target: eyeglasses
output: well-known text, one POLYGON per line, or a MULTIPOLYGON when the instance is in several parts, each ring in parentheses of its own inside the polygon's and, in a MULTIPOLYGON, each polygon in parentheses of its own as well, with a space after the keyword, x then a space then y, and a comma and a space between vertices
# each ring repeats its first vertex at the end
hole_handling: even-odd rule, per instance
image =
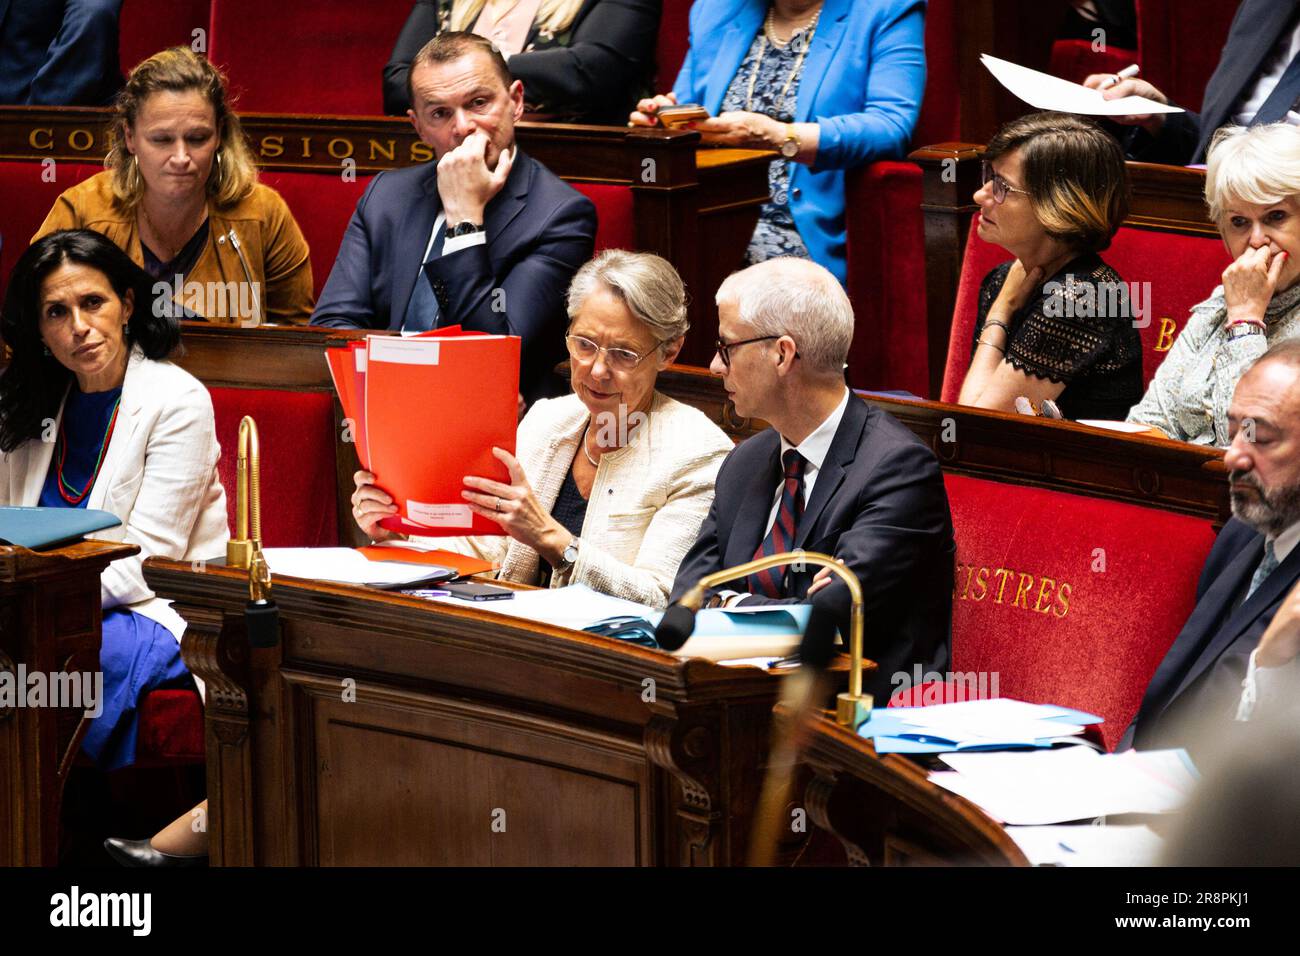
POLYGON ((618 372, 628 372, 634 369, 657 349, 652 349, 643 354, 624 348, 606 348, 583 336, 568 333, 565 338, 569 353, 574 360, 586 363, 594 362, 598 354, 604 352, 609 367, 618 372))
POLYGON ((1031 194, 1025 190, 1011 186, 1007 181, 993 171, 992 166, 988 161, 983 161, 982 166, 982 183, 986 185, 991 184, 991 192, 996 203, 1000 204, 1005 201, 1009 193, 1017 193, 1028 196, 1031 194))
MULTIPOLYGON (((731 364, 730 350, 747 344, 782 338, 784 334, 763 336, 726 344, 721 338, 717 339, 715 345, 717 353, 721 358, 725 367, 730 368, 731 364)), ((799 357, 799 353, 795 352, 795 358, 799 357)))

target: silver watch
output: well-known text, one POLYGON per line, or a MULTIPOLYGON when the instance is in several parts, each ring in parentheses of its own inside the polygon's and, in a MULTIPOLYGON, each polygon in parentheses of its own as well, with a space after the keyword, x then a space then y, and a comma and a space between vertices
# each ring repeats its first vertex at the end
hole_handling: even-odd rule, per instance
POLYGON ((1232 340, 1248 336, 1259 335, 1265 335, 1264 329, 1263 329, 1251 322, 1240 322, 1229 327, 1227 331, 1227 339, 1232 340))
POLYGON ((570 569, 575 565, 578 558, 578 551, 580 542, 580 538, 574 537, 561 554, 561 569, 566 570, 570 569))

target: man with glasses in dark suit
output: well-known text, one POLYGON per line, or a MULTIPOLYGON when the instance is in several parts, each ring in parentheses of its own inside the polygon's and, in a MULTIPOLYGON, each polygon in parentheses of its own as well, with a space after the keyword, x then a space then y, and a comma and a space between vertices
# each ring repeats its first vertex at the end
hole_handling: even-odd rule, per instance
MULTIPOLYGON (((853 312, 845 292, 828 269, 807 260, 778 257, 729 276, 718 291, 719 341, 711 371, 720 377, 739 417, 765 419, 772 427, 742 443, 728 455, 717 477, 714 501, 699 536, 679 568, 671 597, 675 602, 704 575, 766 555, 800 550, 833 554, 860 578, 865 597, 866 655, 880 665, 864 686, 867 692, 887 699, 897 672, 946 670, 949 654, 955 548, 949 506, 938 462, 932 452, 897 420, 854 395, 845 385, 844 370, 853 329, 853 312)), ((707 596, 712 605, 815 602, 832 612, 842 635, 848 636, 851 601, 846 585, 825 572, 795 565, 749 576, 707 596)))

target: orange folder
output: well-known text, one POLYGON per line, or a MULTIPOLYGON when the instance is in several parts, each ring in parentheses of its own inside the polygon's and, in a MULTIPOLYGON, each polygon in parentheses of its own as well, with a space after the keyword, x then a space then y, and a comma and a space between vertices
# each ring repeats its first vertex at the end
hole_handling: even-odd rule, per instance
POLYGON ((352 422, 352 437, 356 445, 360 463, 364 469, 370 470, 368 449, 366 441, 364 409, 365 379, 365 342, 353 342, 346 348, 326 350, 325 357, 345 418, 352 422))
POLYGON ((475 475, 509 483, 508 469, 491 453, 494 446, 514 453, 520 356, 519 337, 471 333, 454 327, 409 337, 367 336, 362 414, 369 461, 377 483, 393 497, 399 513, 380 522, 387 529, 425 536, 503 535, 500 524, 474 514, 463 497, 465 475, 475 475))
POLYGON ((369 560, 417 564, 450 568, 456 571, 460 577, 467 577, 488 571, 496 570, 499 565, 480 559, 445 550, 417 551, 400 547, 368 546, 357 549, 369 560))

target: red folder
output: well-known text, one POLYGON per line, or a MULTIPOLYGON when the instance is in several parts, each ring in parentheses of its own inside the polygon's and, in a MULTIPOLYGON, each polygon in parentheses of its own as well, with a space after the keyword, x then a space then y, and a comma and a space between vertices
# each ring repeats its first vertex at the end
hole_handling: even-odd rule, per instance
POLYGON ((364 342, 353 342, 347 348, 326 350, 326 360, 346 419, 351 422, 351 438, 356 444, 359 461, 364 469, 370 470, 368 449, 366 441, 364 408, 365 384, 365 365, 366 355, 364 342))
POLYGON ((520 355, 519 337, 471 333, 453 327, 411 337, 369 336, 365 344, 364 392, 361 408, 368 459, 377 484, 391 494, 399 512, 380 523, 391 530, 432 537, 504 533, 498 523, 474 514, 463 497, 465 476, 475 475, 509 483, 508 469, 491 453, 496 446, 514 454, 520 355))

